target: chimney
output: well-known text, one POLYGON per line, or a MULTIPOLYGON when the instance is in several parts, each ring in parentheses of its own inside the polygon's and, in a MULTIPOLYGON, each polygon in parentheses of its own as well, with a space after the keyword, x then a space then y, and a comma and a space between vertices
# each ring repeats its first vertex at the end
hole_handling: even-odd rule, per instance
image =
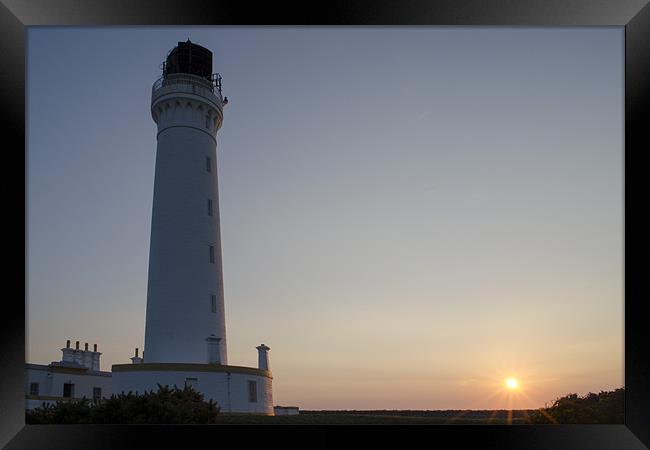
POLYGON ((82 353, 82 362, 83 366, 89 368, 87 369, 92 369, 93 363, 93 354, 88 349, 88 343, 85 343, 84 350, 82 353))
POLYGON ((66 345, 66 347, 61 349, 63 354, 61 362, 73 362, 74 360, 74 352, 75 351, 70 348, 70 340, 67 340, 66 345))
POLYGON ((100 357, 101 353, 97 351, 97 344, 94 344, 94 349, 92 354, 91 370, 101 371, 100 370, 100 357))
POLYGON ((73 351, 74 361, 76 363, 83 366, 84 364, 83 355, 83 351, 80 350, 79 346, 80 342, 76 340, 75 346, 75 350, 73 351))
POLYGON ((268 351, 270 348, 264 344, 259 345, 261 346, 256 347, 258 351, 258 369, 269 371, 269 364, 268 351))
POLYGON ((138 356, 139 351, 138 348, 135 348, 135 356, 131 358, 133 364, 139 364, 143 362, 143 359, 138 356))

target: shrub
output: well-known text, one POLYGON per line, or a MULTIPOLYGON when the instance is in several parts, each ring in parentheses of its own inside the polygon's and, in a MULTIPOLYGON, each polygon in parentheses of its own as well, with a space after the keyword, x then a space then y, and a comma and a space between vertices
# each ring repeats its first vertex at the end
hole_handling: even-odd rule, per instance
POLYGON ((535 424, 551 423, 570 424, 609 424, 624 423, 624 388, 620 388, 613 391, 602 391, 598 394, 590 393, 581 397, 574 393, 556 399, 550 407, 540 408, 529 416, 528 422, 535 424))
POLYGON ((205 424, 216 423, 220 409, 218 405, 211 400, 206 403, 202 394, 196 391, 190 386, 186 386, 182 389, 158 385, 158 391, 145 392, 142 396, 131 393, 125 394, 113 395, 108 399, 95 403, 85 398, 66 402, 61 401, 27 411, 26 420, 27 424, 81 424, 85 423, 118 424, 205 424))

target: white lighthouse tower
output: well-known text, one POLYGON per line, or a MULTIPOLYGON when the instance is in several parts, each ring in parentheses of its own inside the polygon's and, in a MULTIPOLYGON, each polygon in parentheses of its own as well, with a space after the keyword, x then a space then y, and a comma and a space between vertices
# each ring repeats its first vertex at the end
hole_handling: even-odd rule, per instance
POLYGON ((151 232, 144 350, 141 358, 136 354, 131 364, 113 365, 113 392, 156 390, 158 384, 182 386, 188 384, 220 404, 222 412, 244 412, 274 414, 267 346, 258 347, 258 368, 228 365, 225 319, 217 172, 217 132, 221 128, 226 97, 222 97, 220 74, 212 74, 212 51, 189 41, 180 43, 170 51, 163 65, 163 76, 152 85, 151 114, 157 125, 157 145, 151 232))
POLYGON ((145 362, 171 362, 208 363, 208 346, 206 339, 219 338, 218 358, 222 364, 227 364, 221 248, 216 156, 217 132, 222 125, 224 101, 221 94, 221 83, 219 74, 212 75, 212 52, 188 41, 180 44, 169 53, 163 69, 163 77, 154 84, 151 103, 151 114, 157 125, 157 146, 151 231, 145 338, 145 362))

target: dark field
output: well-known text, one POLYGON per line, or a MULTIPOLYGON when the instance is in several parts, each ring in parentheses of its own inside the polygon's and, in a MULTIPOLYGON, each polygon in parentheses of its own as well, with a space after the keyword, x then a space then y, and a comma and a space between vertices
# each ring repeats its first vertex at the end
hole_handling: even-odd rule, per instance
POLYGON ((287 416, 263 416, 231 415, 221 414, 217 423, 226 424, 250 424, 325 425, 347 425, 367 424, 388 425, 392 424, 399 425, 405 424, 422 425, 448 425, 452 424, 469 425, 485 425, 522 424, 529 411, 525 410, 513 410, 509 420, 509 411, 503 410, 492 411, 488 410, 456 411, 397 411, 301 411, 299 415, 287 416))
POLYGON ((163 386, 156 392, 148 392, 143 395, 136 395, 131 393, 115 395, 96 403, 85 398, 67 402, 58 402, 26 411, 26 424, 76 424, 80 423, 113 424, 272 424, 299 425, 356 425, 367 424, 390 425, 416 424, 425 425, 475 425, 532 424, 624 424, 624 388, 579 396, 574 393, 557 399, 549 406, 535 410, 363 410, 316 411, 304 410, 298 415, 288 416, 276 416, 221 414, 217 403, 204 401, 203 395, 186 386, 182 389, 163 386))

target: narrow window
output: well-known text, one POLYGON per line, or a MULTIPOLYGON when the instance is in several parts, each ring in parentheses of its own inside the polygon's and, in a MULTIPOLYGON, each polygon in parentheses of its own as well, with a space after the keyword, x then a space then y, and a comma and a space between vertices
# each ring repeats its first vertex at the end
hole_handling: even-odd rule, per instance
POLYGON ((74 384, 68 383, 64 383, 63 396, 63 397, 72 398, 74 395, 74 384))
POLYGON ((208 214, 210 216, 214 215, 213 214, 213 208, 212 201, 213 200, 209 199, 207 200, 208 214))
POLYGON ((211 172, 211 159, 210 157, 206 157, 206 168, 207 172, 211 172))
POLYGON ((209 339, 207 343, 208 357, 208 364, 221 364, 220 351, 218 340, 209 339))
POLYGON ((34 395, 35 396, 39 395, 39 383, 30 383, 30 395, 34 395))
POLYGON ((210 245, 209 248, 209 253, 210 263, 214 263, 215 261, 214 250, 214 246, 210 245))
POLYGON ((93 401, 95 402, 99 402, 101 399, 102 395, 102 391, 101 387, 93 387, 93 401))
POLYGON ((211 309, 212 313, 216 313, 217 311, 217 306, 216 295, 212 294, 211 297, 211 309))
POLYGON ((249 402, 257 402, 257 386, 256 381, 248 381, 249 393, 249 402))

